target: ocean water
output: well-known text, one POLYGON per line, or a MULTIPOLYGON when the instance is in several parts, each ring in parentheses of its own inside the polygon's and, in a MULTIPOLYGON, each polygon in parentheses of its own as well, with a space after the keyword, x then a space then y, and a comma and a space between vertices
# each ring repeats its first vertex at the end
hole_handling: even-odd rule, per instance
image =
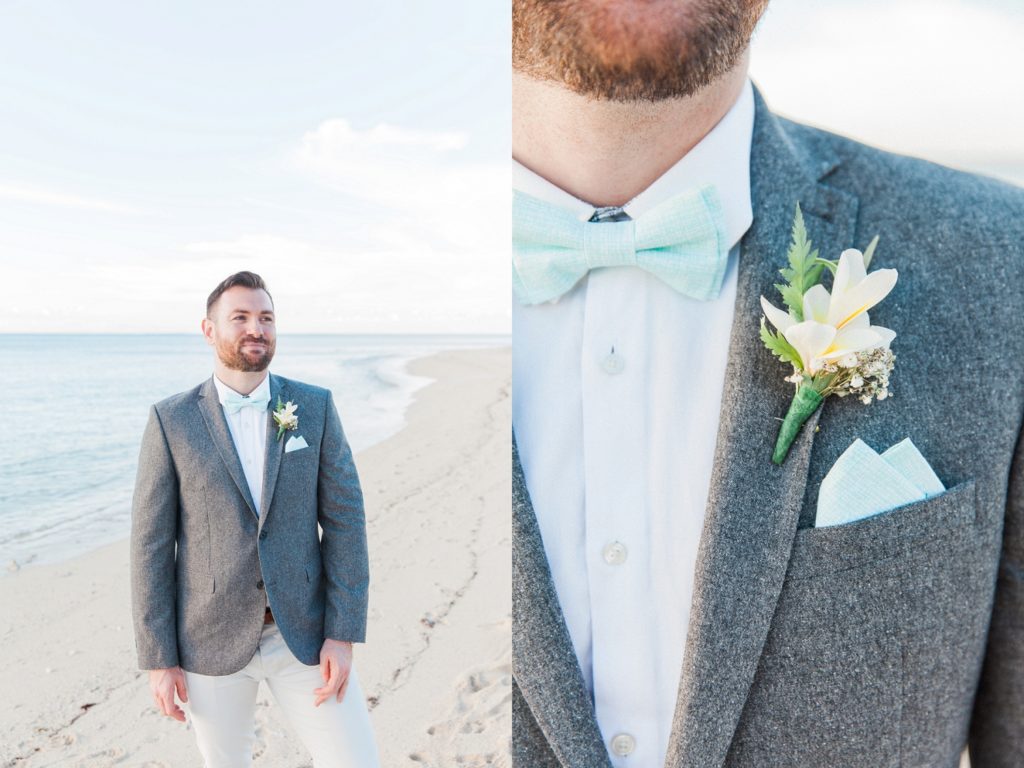
MULTIPOLYGON (((151 404, 200 383, 212 374, 212 352, 200 335, 0 335, 0 369, 3 373, 2 422, 6 435, 0 442, 0 574, 14 565, 60 561, 124 537, 129 534, 131 498, 140 442, 151 404)), ((399 432, 415 392, 430 381, 407 372, 410 361, 442 350, 507 345, 507 336, 348 336, 280 335, 271 372, 331 389, 350 444, 356 452, 399 432)))

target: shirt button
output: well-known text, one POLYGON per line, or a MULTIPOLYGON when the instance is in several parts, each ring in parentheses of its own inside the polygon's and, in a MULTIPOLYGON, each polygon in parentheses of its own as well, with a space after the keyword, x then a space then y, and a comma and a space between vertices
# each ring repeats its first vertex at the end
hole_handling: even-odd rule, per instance
POLYGON ((268 534, 267 530, 262 530, 259 535, 259 539, 261 540, 265 540, 267 538, 268 534))
POLYGON ((601 360, 601 366, 606 373, 613 375, 619 374, 624 370, 625 364, 623 356, 615 353, 610 353, 601 360))
POLYGON ((262 590, 264 589, 264 581, 260 579, 257 583, 257 589, 262 590))
POLYGON ((634 752, 636 745, 636 740, 631 734, 621 733, 614 736, 611 741, 611 749, 614 754, 618 756, 627 756, 634 752))
POLYGON ((618 565, 623 563, 627 560, 628 552, 627 547, 618 541, 607 544, 604 548, 602 554, 606 563, 610 565, 618 565))

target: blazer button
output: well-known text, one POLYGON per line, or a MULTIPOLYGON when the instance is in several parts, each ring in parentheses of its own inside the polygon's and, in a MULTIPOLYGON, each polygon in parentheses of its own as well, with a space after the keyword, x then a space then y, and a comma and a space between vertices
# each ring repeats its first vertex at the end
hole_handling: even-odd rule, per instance
POLYGON ((259 539, 264 541, 267 537, 268 533, 266 530, 262 530, 259 535, 259 539))
POLYGON ((261 590, 264 589, 264 581, 260 579, 257 583, 257 589, 261 590))

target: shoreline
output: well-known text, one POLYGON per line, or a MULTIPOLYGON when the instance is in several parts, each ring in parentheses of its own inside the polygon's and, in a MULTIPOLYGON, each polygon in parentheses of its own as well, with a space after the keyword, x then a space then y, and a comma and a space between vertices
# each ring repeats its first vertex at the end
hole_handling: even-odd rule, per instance
MULTIPOLYGON (((356 647, 355 659, 380 748, 382 765, 438 766, 456 763, 466 766, 510 766, 510 477, 510 347, 443 351, 409 361, 408 373, 433 379, 415 392, 400 432, 355 454, 364 491, 371 560, 371 588, 368 643, 356 647)), ((0 766, 82 765, 182 766, 201 763, 190 728, 158 714, 152 705, 144 673, 136 669, 128 592, 128 541, 123 539, 60 562, 33 564, 0 578, 0 599, 7 609, 0 619, 0 637, 8 654, 0 686, 12 693, 0 705, 7 732, 0 748, 0 766)), ((278 716, 263 685, 258 702, 256 764, 297 768, 310 765, 307 755, 278 716)))
MULTIPOLYGON (((433 378, 417 373, 414 369, 418 362, 451 351, 482 351, 503 348, 499 346, 470 346, 425 350, 412 353, 395 353, 393 359, 389 360, 399 371, 388 369, 377 369, 376 373, 393 391, 383 392, 385 396, 401 398, 407 400, 390 424, 378 426, 379 436, 375 436, 373 442, 354 450, 357 457, 373 447, 391 439, 408 426, 408 414, 420 392, 434 382, 433 378)), ((122 535, 106 536, 73 548, 64 543, 56 556, 48 555, 41 556, 39 549, 35 549, 26 554, 9 554, 0 558, 0 581, 23 570, 44 566, 56 566, 107 548, 127 539, 129 534, 127 528, 122 535)), ((349 438, 353 441, 350 425, 345 428, 349 438)), ((343 425, 346 412, 342 411, 343 425)), ((358 430, 354 440, 358 442, 358 430)), ((141 427, 139 433, 141 439, 141 427)))

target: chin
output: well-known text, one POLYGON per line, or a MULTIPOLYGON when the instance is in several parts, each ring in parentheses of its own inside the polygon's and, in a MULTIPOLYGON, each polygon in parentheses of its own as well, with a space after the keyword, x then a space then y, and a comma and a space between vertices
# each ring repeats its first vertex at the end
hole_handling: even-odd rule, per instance
POLYGON ((268 368, 273 358, 272 350, 254 355, 248 355, 237 350, 229 350, 224 354, 218 354, 221 363, 229 369, 244 372, 261 372, 268 368))
POLYGON ((258 372, 266 370, 268 368, 272 358, 270 355, 265 354, 254 360, 248 358, 244 358, 246 367, 243 369, 249 372, 258 372))

